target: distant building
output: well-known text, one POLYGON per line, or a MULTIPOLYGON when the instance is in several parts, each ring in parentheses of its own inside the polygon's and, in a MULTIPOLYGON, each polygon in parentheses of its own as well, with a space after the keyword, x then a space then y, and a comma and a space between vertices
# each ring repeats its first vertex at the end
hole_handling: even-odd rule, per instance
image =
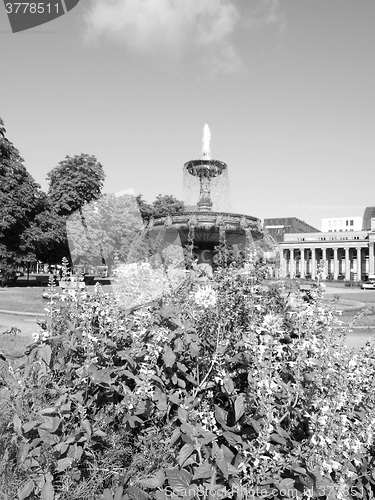
POLYGON ((362 226, 360 230, 355 230, 355 218, 326 219, 331 221, 338 220, 349 221, 348 226, 343 225, 342 231, 329 230, 324 232, 307 232, 303 234, 299 231, 284 233, 283 240, 279 245, 280 277, 316 278, 319 266, 321 268, 325 279, 355 280, 359 281, 375 274, 375 207, 367 207, 364 213, 362 226), (349 224, 353 220, 353 226, 349 224), (344 227, 350 228, 345 231, 344 227), (351 226, 354 230, 350 231, 351 226))
POLYGON ((362 231, 362 217, 338 217, 334 218, 321 218, 321 232, 335 232, 358 231, 362 231))
POLYGON ((366 207, 363 217, 362 230, 365 231, 375 230, 374 224, 370 222, 375 220, 375 207, 366 207))
POLYGON ((284 234, 295 233, 306 233, 319 232, 319 230, 310 225, 303 221, 295 217, 290 217, 286 218, 270 218, 264 219, 264 227, 269 233, 274 240, 278 243, 284 241, 284 234))

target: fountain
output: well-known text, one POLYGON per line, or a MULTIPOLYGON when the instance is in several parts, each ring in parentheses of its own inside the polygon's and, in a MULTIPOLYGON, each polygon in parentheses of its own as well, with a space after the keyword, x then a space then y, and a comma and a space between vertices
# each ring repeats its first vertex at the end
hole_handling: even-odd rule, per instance
POLYGON ((219 247, 226 247, 232 249, 235 256, 242 250, 244 250, 263 237, 260 220, 255 217, 227 212, 213 211, 212 192, 216 180, 227 171, 227 163, 211 158, 210 145, 211 132, 207 124, 203 128, 202 153, 201 159, 188 161, 183 166, 184 174, 199 180, 199 199, 197 205, 197 210, 190 210, 184 213, 172 214, 155 217, 150 224, 153 230, 163 229, 167 240, 169 232, 171 241, 177 230, 182 246, 192 252, 199 263, 213 264, 219 247))

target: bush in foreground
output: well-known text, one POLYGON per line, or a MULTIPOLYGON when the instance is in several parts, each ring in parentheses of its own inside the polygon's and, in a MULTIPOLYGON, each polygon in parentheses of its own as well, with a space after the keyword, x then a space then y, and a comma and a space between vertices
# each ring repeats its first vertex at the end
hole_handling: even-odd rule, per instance
POLYGON ((375 360, 373 345, 354 355, 345 349, 342 338, 335 335, 337 321, 332 312, 323 307, 318 287, 292 307, 278 290, 265 290, 261 285, 262 269, 241 270, 234 265, 227 269, 219 269, 210 277, 200 277, 193 271, 174 294, 134 310, 123 311, 113 296, 104 294, 98 287, 91 298, 80 292, 69 292, 61 304, 51 304, 45 328, 38 333, 28 350, 26 363, 18 369, 3 361, 2 368, 0 451, 1 488, 11 498, 73 499, 136 500, 178 498, 293 498, 368 499, 374 496, 375 360))

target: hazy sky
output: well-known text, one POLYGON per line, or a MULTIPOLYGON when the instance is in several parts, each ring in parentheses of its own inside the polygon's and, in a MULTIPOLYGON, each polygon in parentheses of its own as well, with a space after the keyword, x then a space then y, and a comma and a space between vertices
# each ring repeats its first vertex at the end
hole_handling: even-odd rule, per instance
POLYGON ((213 157, 228 162, 233 211, 262 218, 296 216, 319 228, 321 217, 361 216, 366 206, 375 204, 375 0, 81 0, 78 6, 57 20, 24 32, 12 35, 3 2, 0 3, 0 115, 4 120, 8 137, 20 151, 29 173, 47 190, 46 174, 68 155, 86 153, 95 155, 103 165, 106 174, 105 193, 131 188, 150 202, 160 193, 183 198, 182 166, 186 161, 201 157, 202 128, 208 122, 212 135, 211 149, 213 157))

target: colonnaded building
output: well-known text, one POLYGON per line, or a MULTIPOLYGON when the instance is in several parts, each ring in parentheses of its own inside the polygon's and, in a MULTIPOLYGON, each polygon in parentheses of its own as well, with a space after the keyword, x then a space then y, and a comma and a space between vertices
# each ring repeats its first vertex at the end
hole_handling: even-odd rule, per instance
POLYGON ((375 236, 375 207, 366 207, 361 222, 358 217, 322 218, 322 231, 319 230, 296 218, 286 218, 264 219, 264 226, 277 243, 279 252, 279 277, 316 278, 319 265, 323 268, 326 279, 359 281, 367 279, 370 275, 375 275, 375 258, 374 254, 375 236))

